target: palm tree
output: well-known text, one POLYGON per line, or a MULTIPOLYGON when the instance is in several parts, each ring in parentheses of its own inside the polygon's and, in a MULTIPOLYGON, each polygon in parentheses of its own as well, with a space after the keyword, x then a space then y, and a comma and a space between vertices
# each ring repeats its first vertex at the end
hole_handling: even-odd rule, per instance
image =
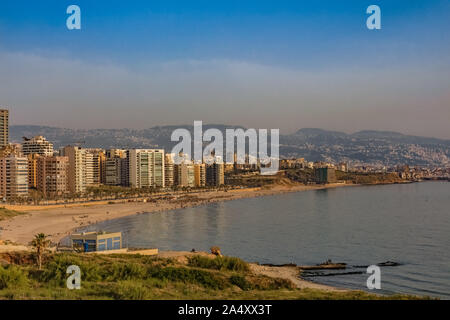
POLYGON ((34 239, 32 240, 31 245, 35 248, 37 255, 39 270, 41 269, 42 265, 42 256, 45 251, 46 248, 50 245, 51 241, 47 239, 47 237, 44 233, 40 233, 35 235, 34 239))

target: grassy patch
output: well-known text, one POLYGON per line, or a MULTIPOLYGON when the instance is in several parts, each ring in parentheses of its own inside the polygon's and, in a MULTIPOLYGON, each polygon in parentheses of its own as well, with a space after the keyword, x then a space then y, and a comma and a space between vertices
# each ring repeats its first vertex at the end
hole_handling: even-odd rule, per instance
POLYGON ((303 299, 409 299, 417 297, 403 296, 386 297, 358 291, 335 292, 316 290, 299 290, 288 280, 269 277, 252 273, 247 263, 237 258, 225 257, 216 258, 192 257, 186 265, 173 259, 136 255, 94 255, 66 253, 48 254, 43 262, 43 270, 38 270, 31 256, 20 254, 8 253, 0 255, 0 257, 12 263, 6 267, 0 267, 0 299, 41 299, 45 300, 62 299, 82 299, 86 300, 105 299, 141 300, 146 299, 303 299), (81 290, 66 289, 67 269, 69 265, 78 265, 81 270, 81 290))
POLYGON ((366 185, 375 184, 385 184, 403 182, 402 178, 399 178, 397 174, 393 173, 360 173, 348 172, 336 171, 336 177, 338 180, 342 180, 351 182, 355 184, 362 184, 366 185))
POLYGON ((16 288, 20 288, 28 285, 29 279, 28 281, 27 273, 18 267, 13 265, 8 265, 10 266, 4 267, 0 266, 0 290, 7 289, 16 288))
POLYGON ((0 210, 0 221, 9 219, 13 217, 26 214, 27 213, 19 211, 7 209, 3 207, 1 207, 0 210))
POLYGON ((150 274, 150 276, 160 280, 164 280, 174 282, 178 282, 195 284, 203 287, 208 288, 220 290, 230 286, 229 282, 218 274, 209 271, 179 267, 165 267, 167 268, 162 268, 153 273, 150 274))
POLYGON ((249 265, 244 261, 238 258, 234 257, 229 257, 225 256, 221 257, 211 258, 198 255, 194 255, 196 256, 188 257, 188 265, 194 267, 210 269, 234 271, 245 272, 249 271, 249 265))

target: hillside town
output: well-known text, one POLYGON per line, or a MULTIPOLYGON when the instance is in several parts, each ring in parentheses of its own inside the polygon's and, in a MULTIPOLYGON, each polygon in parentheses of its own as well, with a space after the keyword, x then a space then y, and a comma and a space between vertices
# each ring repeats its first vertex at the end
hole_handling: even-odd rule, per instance
MULTIPOLYGON (((185 190, 203 188, 218 188, 228 186, 243 187, 245 178, 258 176, 261 170, 259 163, 252 163, 247 155, 245 164, 238 164, 235 157, 234 163, 224 163, 222 159, 211 154, 211 161, 194 162, 185 155, 181 164, 174 164, 174 155, 162 149, 120 149, 84 148, 82 142, 55 150, 52 142, 42 136, 24 137, 22 143, 9 143, 9 110, 0 110, 0 196, 3 202, 16 203, 38 202, 42 200, 59 200, 80 198, 93 193, 101 187, 122 187, 126 190, 135 190, 144 189, 150 191, 185 190)), ((292 178, 290 170, 302 170, 311 175, 295 180, 306 184, 338 182, 343 173, 351 172, 358 173, 395 173, 399 178, 407 180, 436 179, 449 179, 450 168, 410 167, 406 165, 398 165, 394 167, 362 165, 349 168, 348 163, 318 162, 307 161, 302 157, 292 159, 280 159, 280 174, 292 178), (335 175, 337 171, 341 172, 340 176, 335 175)))

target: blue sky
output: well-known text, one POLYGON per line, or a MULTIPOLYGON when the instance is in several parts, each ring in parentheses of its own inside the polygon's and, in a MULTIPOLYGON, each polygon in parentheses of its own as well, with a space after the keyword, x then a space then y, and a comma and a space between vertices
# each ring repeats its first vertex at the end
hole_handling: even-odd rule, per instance
POLYGON ((85 59, 105 59, 127 64, 151 60, 194 59, 223 59, 250 60, 260 63, 290 65, 298 67, 351 64, 368 62, 381 53, 385 62, 396 63, 405 59, 410 60, 443 55, 442 48, 449 45, 446 33, 450 26, 448 17, 449 1, 377 1, 382 10, 383 29, 378 32, 369 31, 365 25, 365 10, 373 1, 183 1, 160 1, 50 1, 34 2, 20 1, 4 1, 0 4, 1 48, 5 50, 35 51, 50 54, 55 53, 85 59), (69 4, 78 4, 82 10, 82 31, 68 31, 65 25, 66 9, 69 4), (397 50, 396 43, 403 43, 408 50, 397 50))
POLYGON ((314 126, 347 131, 366 129, 389 129, 450 138, 450 133, 441 119, 450 120, 448 92, 450 9, 450 1, 169 1, 82 1, 4 1, 0 1, 0 37, 1 71, 15 74, 0 93, 0 105, 6 105, 18 112, 12 122, 77 127, 146 127, 159 124, 174 124, 196 120, 231 123, 257 127, 281 127, 289 131, 314 126), (82 15, 82 31, 68 31, 65 24, 67 5, 79 4, 82 15), (367 30, 365 9, 371 4, 380 5, 382 13, 382 30, 367 30), (377 128, 366 118, 383 112, 405 117, 403 127, 388 117, 380 117, 377 128), (76 109, 79 115, 90 110, 92 117, 89 122, 81 116, 66 117, 76 109), (97 91, 78 83, 90 79, 100 85, 97 91), (117 101, 130 107, 126 120, 117 101), (29 110, 42 111, 46 116, 29 117, 29 110), (77 88, 77 97, 66 98, 71 88, 77 88), (424 118, 429 121, 419 129, 417 118, 424 118), (40 88, 32 87, 31 78, 40 83, 40 88), (113 79, 121 75, 125 82, 113 79), (364 96, 373 103, 365 104, 364 96), (71 81, 66 74, 75 74, 71 81), (211 115, 225 113, 220 118, 211 115), (109 110, 109 117, 101 116, 109 110), (117 88, 122 88, 117 98, 117 88), (96 68, 96 75, 89 74, 96 68), (430 109, 436 121, 429 115, 430 109), (367 77, 373 80, 373 87, 367 77))

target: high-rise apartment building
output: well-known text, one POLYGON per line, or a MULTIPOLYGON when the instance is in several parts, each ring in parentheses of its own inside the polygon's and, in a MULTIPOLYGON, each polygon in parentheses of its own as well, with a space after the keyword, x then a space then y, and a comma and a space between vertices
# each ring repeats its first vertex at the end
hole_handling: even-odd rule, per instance
POLYGON ((102 172, 104 164, 104 151, 101 149, 83 149, 85 156, 84 160, 85 162, 85 172, 86 186, 96 186, 100 185, 102 177, 102 172))
POLYGON ((68 178, 69 191, 72 193, 84 192, 88 186, 96 186, 100 185, 102 178, 102 171, 106 170, 104 160, 104 153, 102 149, 88 149, 75 146, 65 146, 61 153, 62 156, 67 156, 69 161, 68 178))
POLYGON ((165 187, 165 169, 164 165, 165 161, 164 149, 132 149, 128 151, 129 179, 130 186, 135 188, 152 187, 165 187))
POLYGON ((122 165, 126 165, 123 158, 116 157, 114 158, 110 158, 106 159, 106 172, 105 183, 106 185, 117 186, 122 185, 124 179, 122 177, 123 170, 122 165))
POLYGON ((83 163, 84 167, 85 183, 86 187, 95 185, 94 181, 95 163, 94 154, 84 149, 83 151, 84 153, 84 159, 83 163))
POLYGON ((40 156, 37 154, 30 154, 27 156, 28 162, 28 187, 29 189, 33 188, 36 189, 37 187, 37 177, 38 179, 37 170, 37 161, 40 156))
POLYGON ((106 158, 113 158, 117 157, 120 158, 125 158, 127 153, 127 150, 121 149, 109 149, 105 151, 106 158))
POLYGON ((165 162, 164 166, 165 174, 165 187, 173 187, 174 185, 174 164, 173 155, 171 154, 165 154, 165 162))
POLYGON ((106 169, 105 180, 105 184, 108 185, 115 186, 120 185, 120 158, 108 158, 105 163, 106 169))
POLYGON ((55 156, 49 157, 41 157, 43 156, 37 158, 37 189, 45 195, 43 196, 50 197, 61 196, 67 194, 69 190, 68 187, 68 177, 69 161, 68 157, 55 156))
POLYGON ((194 166, 193 164, 188 162, 184 162, 184 163, 174 165, 174 173, 175 181, 174 181, 176 186, 185 187, 195 187, 195 179, 194 166))
POLYGON ((27 140, 25 140, 22 144, 22 151, 24 155, 36 154, 44 156, 53 156, 53 145, 51 142, 47 141, 45 137, 41 136, 36 136, 32 138, 27 140))
POLYGON ((9 199, 17 197, 24 197, 28 196, 28 159, 25 157, 19 157, 14 155, 10 155, 0 159, 0 196, 4 199, 9 199))
POLYGON ((195 187, 204 187, 206 184, 206 165, 204 164, 194 164, 194 173, 195 187))
POLYGON ((9 142, 9 110, 1 109, 0 110, 0 147, 7 146, 9 142))
POLYGON ((119 186, 129 186, 129 167, 128 156, 129 152, 127 150, 115 149, 106 150, 105 169, 105 180, 104 184, 108 185, 119 186))
POLYGON ((100 184, 105 184, 106 182, 106 155, 104 151, 103 150, 98 153, 99 166, 100 172, 100 184))
POLYGON ((216 186, 216 187, 220 186, 224 184, 224 164, 222 163, 214 163, 206 166, 206 184, 210 186, 216 186))
POLYGON ((62 151, 62 155, 68 157, 68 163, 69 161, 68 170, 68 180, 69 192, 73 193, 85 192, 87 186, 86 179, 89 174, 86 174, 86 150, 76 146, 66 146, 62 151))
POLYGON ((121 177, 120 181, 121 181, 120 185, 123 186, 127 187, 130 186, 129 169, 129 152, 127 151, 123 158, 119 159, 121 160, 121 177))

